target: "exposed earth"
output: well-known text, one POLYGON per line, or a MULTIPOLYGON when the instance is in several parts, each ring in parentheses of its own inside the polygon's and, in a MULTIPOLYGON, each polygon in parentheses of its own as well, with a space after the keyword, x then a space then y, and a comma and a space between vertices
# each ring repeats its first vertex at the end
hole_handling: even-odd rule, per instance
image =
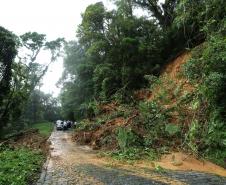
POLYGON ((226 178, 224 177, 208 173, 191 171, 171 171, 157 172, 147 165, 131 165, 114 162, 110 159, 98 157, 98 153, 87 146, 81 146, 72 141, 72 132, 68 131, 53 131, 53 132, 49 139, 51 143, 50 151, 50 155, 45 165, 44 165, 42 173, 37 185, 158 185, 173 184, 177 185, 181 184, 200 185, 226 185, 226 178))

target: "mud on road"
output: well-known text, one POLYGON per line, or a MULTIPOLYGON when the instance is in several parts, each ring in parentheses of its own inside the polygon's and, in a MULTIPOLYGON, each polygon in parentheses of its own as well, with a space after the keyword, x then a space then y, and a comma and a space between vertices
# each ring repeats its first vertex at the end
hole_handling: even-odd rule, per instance
POLYGON ((36 185, 164 185, 168 184, 177 185, 189 184, 194 185, 226 185, 226 178, 204 173, 196 172, 168 171, 164 173, 157 173, 149 169, 136 167, 131 165, 112 165, 112 162, 97 157, 97 153, 87 146, 82 146, 78 145, 71 140, 72 133, 69 131, 64 132, 62 131, 54 131, 49 139, 51 143, 50 151, 50 155, 44 167, 40 178, 36 185))

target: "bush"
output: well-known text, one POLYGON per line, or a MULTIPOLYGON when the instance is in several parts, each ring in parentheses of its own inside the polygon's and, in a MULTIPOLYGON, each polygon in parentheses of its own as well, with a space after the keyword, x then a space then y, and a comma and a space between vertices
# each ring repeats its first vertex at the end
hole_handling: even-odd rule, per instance
POLYGON ((147 130, 148 129, 153 129, 153 127, 158 126, 160 126, 162 129, 162 125, 166 124, 167 123, 166 116, 166 112, 164 112, 164 108, 159 105, 158 104, 158 103, 154 101, 149 101, 151 102, 144 102, 140 103, 139 107, 140 113, 140 117, 142 120, 147 130))
POLYGON ((171 136, 175 135, 176 134, 180 131, 180 127, 177 125, 171 124, 167 124, 165 127, 165 131, 171 136))
POLYGON ((6 150, 0 151, 0 184, 7 184, 24 185, 31 184, 31 181, 35 180, 34 179, 34 175, 40 171, 44 158, 40 153, 31 151, 32 150, 24 149, 8 150, 10 149, 6 150))
POLYGON ((110 153, 110 155, 114 158, 118 160, 128 161, 137 160, 144 158, 152 161, 155 160, 159 159, 159 154, 156 150, 152 149, 146 148, 145 149, 141 147, 130 147, 125 150, 118 150, 110 153))
POLYGON ((209 35, 209 40, 204 44, 194 49, 193 56, 191 60, 185 64, 184 69, 184 73, 187 78, 198 88, 191 102, 194 113, 194 117, 193 121, 190 126, 186 139, 186 143, 188 147, 192 151, 198 155, 202 154, 206 157, 223 166, 225 166, 223 160, 226 159, 222 156, 225 154, 226 148, 225 142, 226 140, 226 134, 225 136, 226 128, 225 118, 226 114, 226 86, 224 85, 226 80, 226 43, 225 36, 218 33, 214 33, 209 35))
POLYGON ((119 127, 117 131, 117 138, 118 144, 121 150, 124 151, 125 151, 129 148, 135 145, 138 139, 138 138, 134 132, 130 129, 125 128, 121 127, 119 127))
POLYGON ((111 153, 111 156, 116 159, 119 160, 124 160, 128 161, 141 159, 142 156, 141 155, 142 150, 138 148, 132 147, 128 148, 127 149, 122 151, 122 150, 115 151, 111 153))
POLYGON ((98 129, 102 123, 103 122, 92 122, 88 120, 84 120, 80 122, 76 128, 76 131, 90 131, 98 129))

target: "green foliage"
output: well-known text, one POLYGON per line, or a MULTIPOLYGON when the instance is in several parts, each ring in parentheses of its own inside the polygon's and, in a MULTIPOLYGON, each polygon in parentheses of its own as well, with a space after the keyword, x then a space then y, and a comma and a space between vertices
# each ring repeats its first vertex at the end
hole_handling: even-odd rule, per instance
POLYGON ((116 110, 112 111, 109 115, 109 118, 110 120, 113 119, 120 117, 127 118, 132 114, 134 109, 129 105, 125 104, 122 104, 118 106, 117 105, 116 110))
POLYGON ((24 113, 24 118, 28 124, 31 124, 44 121, 50 121, 52 122, 58 119, 60 119, 60 107, 59 107, 57 98, 52 97, 52 95, 43 93, 43 92, 38 90, 34 90, 30 95, 29 100, 28 98, 24 113))
POLYGON ((165 128, 165 131, 171 136, 175 135, 176 134, 180 131, 180 127, 178 125, 168 124, 167 124, 165 128))
POLYGON ((117 78, 115 77, 117 72, 113 67, 111 64, 99 64, 101 65, 97 65, 94 71, 93 77, 94 87, 96 97, 103 100, 107 100, 111 98, 109 97, 116 92, 117 88, 117 78))
POLYGON ((12 79, 12 75, 13 61, 17 53, 15 35, 14 35, 3 27, 0 27, 0 44, 1 42, 0 49, 0 131, 4 125, 5 126, 8 121, 9 117, 9 115, 7 115, 8 103, 7 98, 10 97, 10 86, 12 79))
POLYGON ((147 129, 151 129, 156 126, 160 126, 159 129, 163 129, 162 126, 162 125, 166 124, 166 114, 163 113, 164 108, 161 107, 157 102, 153 101, 147 101, 149 102, 144 102, 140 103, 139 108, 141 115, 142 116, 140 116, 147 129))
POLYGON ((45 123, 37 123, 31 126, 31 127, 39 130, 39 133, 43 135, 48 137, 48 135, 49 137, 53 129, 53 123, 47 122, 43 122, 45 123))
POLYGON ((141 157, 141 149, 132 147, 129 148, 125 149, 127 150, 120 150, 112 152, 111 155, 114 159, 119 160, 128 161, 129 163, 129 161, 141 159, 142 155, 141 157))
POLYGON ((133 132, 131 129, 123 128, 124 127, 119 127, 117 131, 117 138, 118 144, 121 150, 124 151, 136 144, 136 143, 138 139, 138 138, 133 132))
POLYGON ((46 35, 37 33, 38 32, 28 32, 26 33, 22 35, 21 34, 21 39, 25 47, 30 49, 34 51, 35 51, 41 48, 44 44, 46 37, 46 35))
POLYGON ((160 152, 154 149, 150 148, 146 148, 143 150, 143 154, 146 156, 144 157, 151 161, 153 161, 158 160, 161 154, 160 153, 160 152))
POLYGON ((125 2, 118 2, 118 10, 114 11, 106 11, 102 3, 98 3, 88 6, 86 10, 82 16, 83 20, 77 31, 78 35, 78 43, 74 42, 70 42, 65 48, 66 55, 64 60, 65 70, 64 75, 60 82, 64 87, 61 96, 62 105, 65 116, 74 115, 74 119, 83 118, 87 116, 86 112, 88 104, 94 99, 98 101, 108 101, 115 100, 119 102, 129 102, 131 99, 132 90, 139 88, 147 82, 144 78, 144 74, 156 74, 159 68, 155 67, 162 63, 161 49, 159 47, 162 38, 161 31, 154 21, 141 17, 140 18, 133 16, 129 10, 133 11, 132 4, 125 2), (126 14, 124 11, 128 11, 126 14))
POLYGON ((215 31, 219 29, 219 23, 224 19, 225 15, 225 10, 224 1, 220 0, 207 0, 196 2, 198 1, 193 0, 191 1, 187 0, 183 0, 178 3, 178 5, 176 8, 176 14, 177 16, 174 22, 178 27, 183 26, 185 34, 191 38, 189 39, 195 39, 191 37, 191 36, 196 37, 208 30, 209 31, 215 31), (188 24, 192 22, 192 25, 188 24))
POLYGON ((174 137, 174 141, 175 140, 179 137, 179 134, 181 130, 180 126, 169 123, 170 114, 173 109, 167 109, 162 106, 160 102, 159 105, 156 101, 152 100, 153 101, 142 102, 139 106, 140 114, 137 118, 135 122, 136 125, 140 127, 144 128, 142 144, 144 148, 150 148, 154 149, 155 152, 160 153, 158 154, 165 153, 171 147, 175 144, 173 140, 169 139, 170 138, 174 137))
POLYGON ((225 113, 226 103, 225 99, 226 95, 225 86, 224 84, 226 79, 226 62, 225 64, 226 58, 225 52, 226 48, 225 35, 220 31, 225 30, 225 26, 226 25, 222 24, 219 32, 214 32, 210 27, 206 30, 208 34, 208 40, 203 45, 198 47, 194 49, 192 58, 184 67, 184 73, 191 82, 197 87, 198 87, 195 98, 191 103, 191 108, 199 113, 194 115, 194 119, 190 127, 189 131, 187 135, 187 144, 189 148, 197 154, 203 154, 205 157, 210 158, 219 164, 225 166, 223 160, 226 147, 224 143, 226 137, 225 133, 226 129, 225 125, 225 113))
POLYGON ((95 122, 87 120, 82 120, 76 128, 76 131, 91 131, 95 130, 101 126, 101 124, 105 123, 105 120, 101 119, 102 120, 95 121, 95 122))
POLYGON ((56 104, 56 99, 49 103, 50 95, 45 95, 39 91, 36 90, 37 86, 41 86, 40 81, 47 71, 50 64, 56 60, 56 58, 60 56, 62 46, 65 40, 61 38, 48 42, 47 43, 45 34, 40 34, 36 32, 28 32, 18 37, 19 36, 14 35, 1 27, 0 28, 0 39, 1 43, 0 54, 0 90, 1 88, 0 97, 0 127, 1 137, 5 133, 18 131, 25 128, 28 122, 35 122, 44 118, 52 121, 57 113, 59 107, 56 104), (45 65, 36 62, 37 57, 43 49, 51 51, 51 58, 49 64, 45 65), (45 106, 45 112, 39 110, 45 106), (50 106, 51 102, 55 105, 50 106), (15 61, 14 58, 17 53, 15 61), (44 98, 40 98, 41 95, 44 98), (17 50, 22 52, 17 52, 17 50))
POLYGON ((147 9, 153 14, 154 18, 158 20, 160 25, 161 26, 166 29, 167 28, 170 26, 175 18, 175 7, 177 7, 178 1, 172 0, 166 1, 163 3, 158 3, 158 1, 154 0, 134 0, 135 4, 136 4, 140 6, 144 9, 147 9))
POLYGON ((187 144, 190 149, 194 154, 198 155, 198 144, 197 146, 198 140, 199 135, 200 137, 200 122, 199 124, 197 120, 193 120, 186 135, 186 140, 187 144))
POLYGON ((0 153, 0 184, 7 184, 11 185, 15 184, 18 185, 22 185, 31 184, 36 174, 39 173, 41 166, 44 160, 44 158, 41 153, 31 151, 27 149, 18 149, 14 150, 1 150, 0 153))
POLYGON ((127 150, 118 150, 111 152, 110 151, 110 156, 117 160, 120 160, 130 162, 134 160, 138 160, 144 158, 148 160, 153 161, 159 159, 160 154, 159 153, 158 154, 156 150, 147 148, 143 148, 139 146, 140 147, 130 147, 125 149, 127 150))

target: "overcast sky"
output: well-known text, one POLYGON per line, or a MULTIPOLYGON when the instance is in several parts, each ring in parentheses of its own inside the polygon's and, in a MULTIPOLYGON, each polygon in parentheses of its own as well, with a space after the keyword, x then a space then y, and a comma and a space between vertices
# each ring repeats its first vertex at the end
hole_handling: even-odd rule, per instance
MULTIPOLYGON (((0 26, 2 26, 18 35, 22 34, 29 31, 35 31, 39 33, 47 34, 47 40, 51 40, 55 39, 59 37, 63 37, 67 40, 75 40, 76 29, 78 25, 81 21, 81 13, 85 11, 85 8, 89 5, 101 0, 0 0, 0 26)), ((63 69, 63 65, 62 59, 60 59, 51 65, 48 71, 43 80, 43 85, 41 89, 42 90, 47 93, 53 93, 54 97, 58 95, 60 90, 55 85, 58 80, 61 76, 63 69)), ((44 63, 47 63, 49 59, 44 52, 38 59, 44 63)), ((112 8, 111 3, 107 0, 102 0, 106 7, 112 8)))

